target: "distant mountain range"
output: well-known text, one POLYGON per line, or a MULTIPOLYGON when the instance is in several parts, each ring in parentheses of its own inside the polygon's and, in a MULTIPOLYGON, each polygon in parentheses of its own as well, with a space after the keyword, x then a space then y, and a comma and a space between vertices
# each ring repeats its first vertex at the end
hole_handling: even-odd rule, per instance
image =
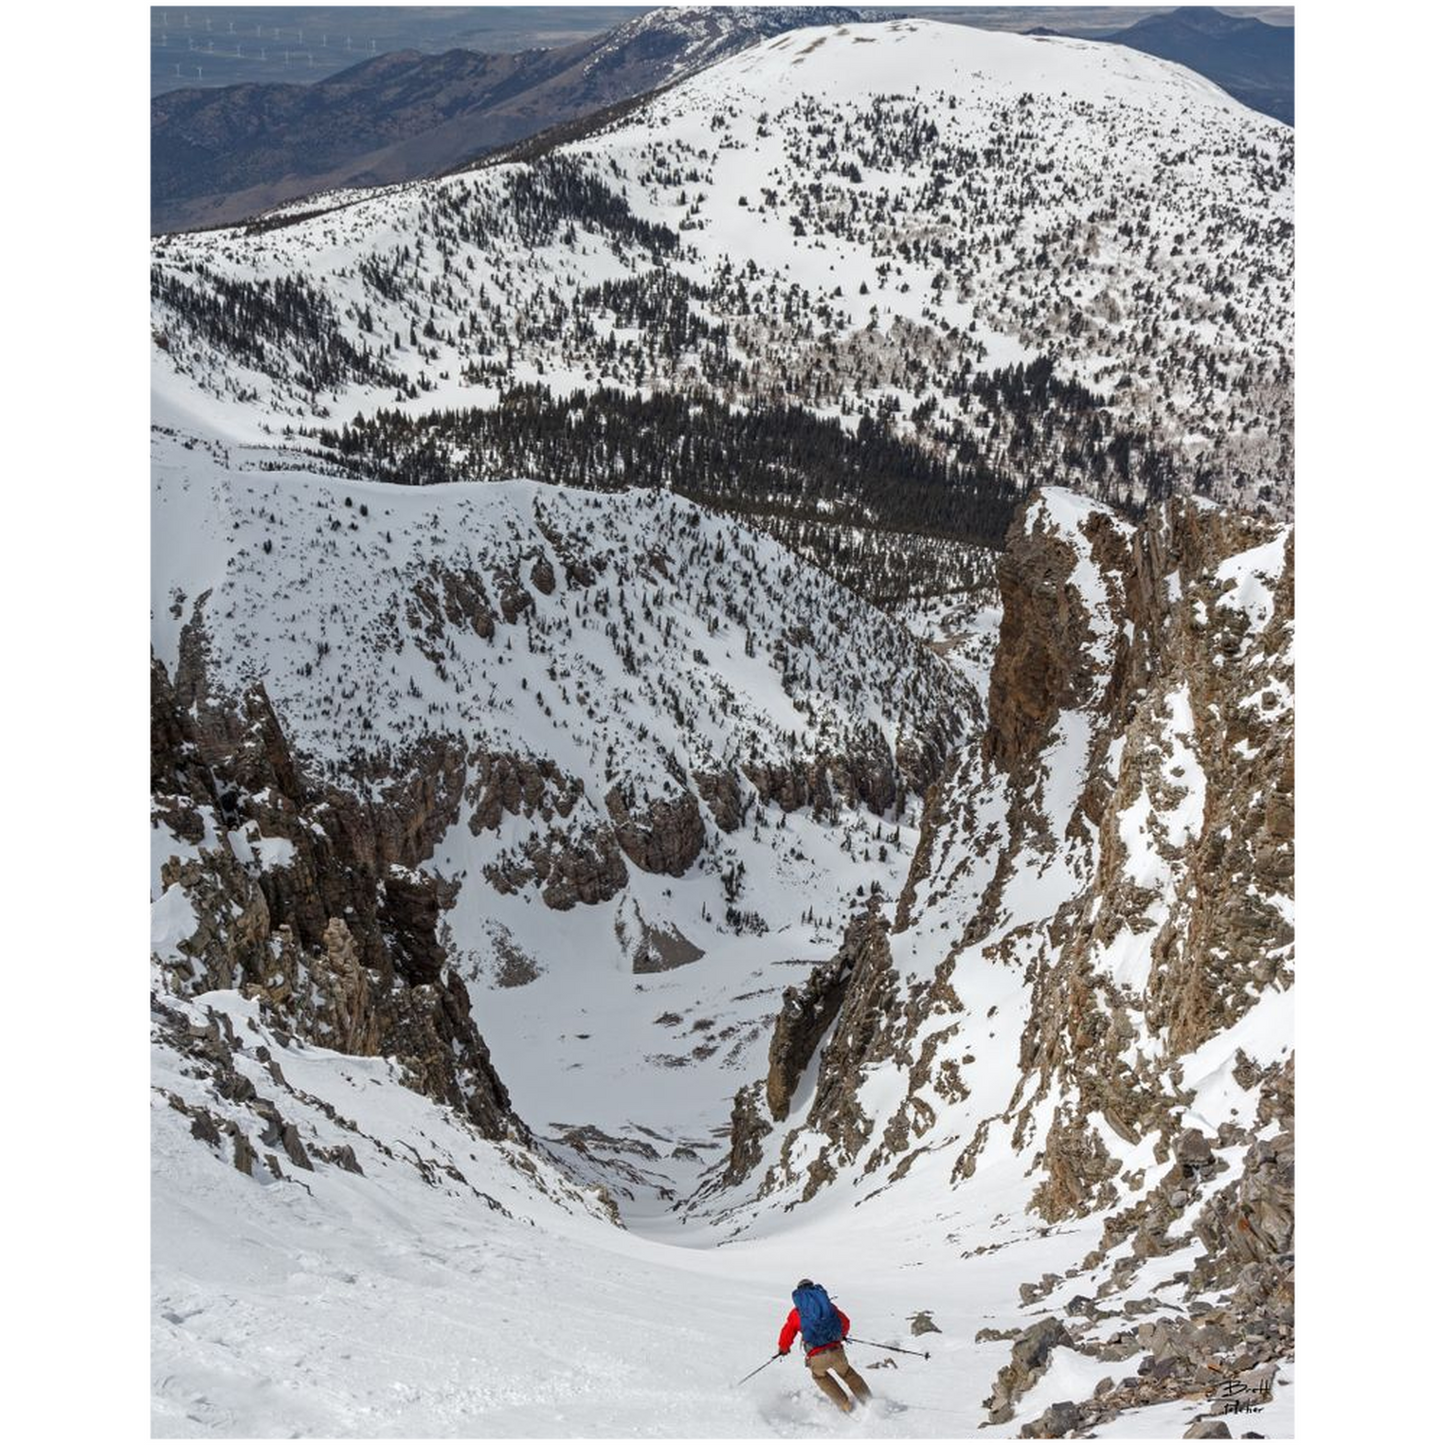
POLYGON ((1294 121, 1294 28, 1268 24, 1251 17, 1230 16, 1210 7, 1184 7, 1169 13, 1151 16, 1111 35, 1090 37, 1105 39, 1184 65, 1209 78, 1235 98, 1257 110, 1292 125, 1294 121))
MULTIPOLYGON (((593 38, 563 47, 491 54, 456 48, 436 55, 408 49, 382 54, 313 84, 250 84, 171 91, 151 99, 153 233, 236 221, 316 191, 398 182, 437 173, 560 124, 651 91, 764 40, 801 26, 876 22, 883 12, 839 7, 699 7, 653 10, 593 38)), ((1116 33, 1076 37, 1113 42, 1189 66, 1244 103, 1278 119, 1293 122, 1293 30, 1200 6, 1150 17, 1116 33)))
POLYGON ((457 48, 436 55, 408 49, 377 56, 313 84, 255 84, 176 90, 151 99, 153 232, 236 221, 298 197, 343 186, 383 184, 432 174, 581 115, 652 90, 765 39, 804 25, 860 23, 864 12, 846 7, 700 7, 651 11, 591 39, 564 47, 491 55, 457 48))

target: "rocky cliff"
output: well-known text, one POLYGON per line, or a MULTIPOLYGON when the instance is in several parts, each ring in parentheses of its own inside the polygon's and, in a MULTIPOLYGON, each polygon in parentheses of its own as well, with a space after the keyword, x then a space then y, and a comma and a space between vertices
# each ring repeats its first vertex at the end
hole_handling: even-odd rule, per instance
MULTIPOLYGON (((1088 1243, 1069 1272, 1025 1287, 1025 1305, 1044 1307, 1067 1290, 1081 1319, 1060 1332, 1073 1350, 1122 1359, 1147 1351, 1131 1376, 1079 1407, 1077 1427, 1282 1357, 1292 1349, 1292 1220, 1293 540, 1290 530, 1196 501, 1171 500, 1136 523, 1063 492, 1043 492, 1019 512, 998 570, 1003 611, 984 732, 931 791, 912 868, 891 925, 865 914, 775 1023, 769 1078, 738 1093, 730 1157, 703 1197, 739 1212, 810 1197, 835 1180, 893 1185, 923 1158, 944 1156, 957 1190, 1010 1175, 1040 1229, 1077 1220, 1088 1243), (799 1078, 816 1065, 811 1098, 793 1098, 799 1078), (1181 1330, 1153 1319, 1167 1309, 1195 1322, 1181 1330)), ((989 1417, 1008 1420, 1053 1346, 1002 1372, 989 1417)))
POLYGON ((228 729, 201 729, 180 702, 162 663, 152 660, 152 827, 159 863, 160 908, 171 926, 156 957, 164 991, 183 998, 232 989, 260 1002, 272 1026, 341 1053, 396 1057, 412 1087, 461 1110, 489 1139, 524 1136, 478 1029, 464 985, 451 969, 437 931, 443 895, 436 879, 417 868, 404 813, 368 812, 363 828, 354 797, 306 781, 261 684, 247 691, 228 729))

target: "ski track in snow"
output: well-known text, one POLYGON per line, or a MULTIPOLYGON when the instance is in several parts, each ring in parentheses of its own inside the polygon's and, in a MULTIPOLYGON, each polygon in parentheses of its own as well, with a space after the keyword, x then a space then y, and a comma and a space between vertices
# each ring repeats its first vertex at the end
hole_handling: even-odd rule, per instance
MULTIPOLYGON (((940 1225, 990 1235, 982 1220, 1005 1207, 985 1176, 975 1182, 973 1207, 934 1214, 880 1199, 858 1208, 824 1200, 812 1218, 778 1221, 756 1239, 716 1247, 674 1222, 624 1232, 594 1215, 552 1203, 504 1166, 495 1145, 456 1146, 465 1131, 435 1103, 383 1082, 385 1065, 295 1045, 277 1054, 291 1084, 335 1103, 383 1140, 421 1139, 463 1163, 467 1177, 517 1216, 424 1185, 416 1174, 360 1144, 364 1179, 325 1165, 297 1178, 258 1185, 196 1143, 183 1119, 158 1096, 153 1115, 154 1434, 356 1436, 945 1437, 971 1431, 1008 1344, 973 1345, 974 1330, 1016 1312, 1016 1280, 1074 1255, 1076 1232, 1017 1230, 1002 1250, 965 1261, 940 1225), (802 1370, 800 1348, 740 1387, 735 1383, 774 1351, 794 1280, 805 1270, 822 1276, 865 1336, 933 1354, 928 1361, 855 1345, 849 1356, 882 1397, 910 1408, 841 1420, 802 1370), (918 1309, 931 1309, 943 1333, 914 1339, 905 1322, 918 1309)), ((252 1007, 220 993, 198 1001, 231 1014, 244 1041, 252 1007)), ((156 1087, 189 1090, 172 1056, 156 1054, 156 1087)))

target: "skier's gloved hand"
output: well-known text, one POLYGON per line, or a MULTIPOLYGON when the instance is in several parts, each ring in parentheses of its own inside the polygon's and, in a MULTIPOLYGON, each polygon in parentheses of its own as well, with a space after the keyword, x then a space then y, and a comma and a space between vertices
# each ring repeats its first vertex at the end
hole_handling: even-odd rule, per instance
POLYGON ((788 1355, 791 1351, 784 1349, 778 1349, 776 1357, 779 1358, 784 1357, 788 1355))

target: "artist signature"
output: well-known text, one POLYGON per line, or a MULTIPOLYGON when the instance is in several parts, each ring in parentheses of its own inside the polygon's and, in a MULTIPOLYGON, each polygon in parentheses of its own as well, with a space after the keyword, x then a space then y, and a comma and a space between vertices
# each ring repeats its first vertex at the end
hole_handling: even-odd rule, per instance
POLYGON ((1236 1377, 1228 1377, 1213 1390, 1213 1399, 1223 1403, 1224 1409, 1219 1413, 1230 1414, 1260 1413, 1263 1403, 1271 1398, 1271 1389, 1268 1383, 1252 1383, 1236 1377))

